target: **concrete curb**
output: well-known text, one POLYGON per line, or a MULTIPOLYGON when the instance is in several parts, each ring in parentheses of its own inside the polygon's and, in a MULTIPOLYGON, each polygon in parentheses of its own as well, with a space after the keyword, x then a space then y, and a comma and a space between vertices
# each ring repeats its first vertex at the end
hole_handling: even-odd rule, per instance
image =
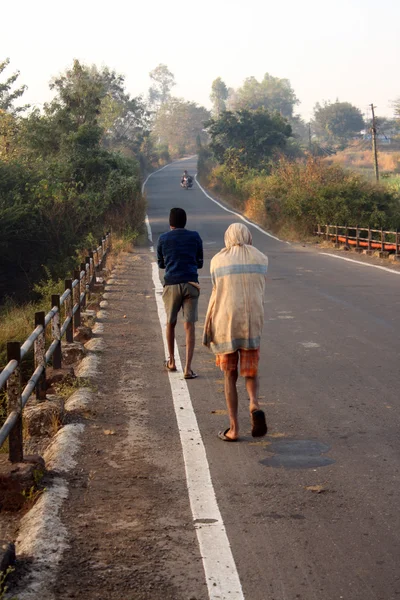
MULTIPOLYGON (((75 468, 77 463, 76 456, 79 450, 85 425, 81 423, 70 423, 59 430, 44 453, 44 457, 47 469, 55 472, 56 476, 53 480, 51 487, 45 489, 31 510, 22 518, 16 543, 17 556, 26 557, 32 562, 32 566, 22 576, 12 591, 7 592, 6 598, 14 598, 16 593, 19 600, 54 600, 54 595, 51 590, 56 576, 56 571, 68 546, 68 532, 60 517, 61 508, 68 496, 68 482, 63 476, 75 468)), ((100 358, 97 353, 103 352, 106 346, 101 336, 88 341, 85 346, 89 353, 81 362, 76 370, 76 375, 81 378, 89 378, 96 377, 99 371, 100 358)), ((78 412, 85 409, 92 403, 94 395, 90 388, 82 387, 72 394, 65 403, 66 412, 78 412)), ((94 335, 98 336, 104 332, 104 324, 97 322, 93 328, 94 335)), ((103 310, 99 310, 96 319, 106 319, 107 313, 103 310)))

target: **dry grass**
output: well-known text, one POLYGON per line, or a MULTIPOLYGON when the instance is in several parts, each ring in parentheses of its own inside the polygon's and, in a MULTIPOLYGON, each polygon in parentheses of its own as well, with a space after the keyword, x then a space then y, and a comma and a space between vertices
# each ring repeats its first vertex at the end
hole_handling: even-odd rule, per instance
MULTIPOLYGON (((365 170, 374 170, 374 164, 372 150, 357 150, 351 147, 325 160, 331 164, 336 164, 346 168, 365 170)), ((379 167, 381 172, 400 173, 400 151, 395 151, 379 150, 379 167)))

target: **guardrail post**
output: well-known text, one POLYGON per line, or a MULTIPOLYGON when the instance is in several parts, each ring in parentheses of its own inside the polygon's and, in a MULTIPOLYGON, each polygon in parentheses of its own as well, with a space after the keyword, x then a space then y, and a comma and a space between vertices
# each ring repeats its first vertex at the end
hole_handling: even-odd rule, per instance
POLYGON ((359 236, 359 226, 357 223, 356 227, 355 232, 356 230, 356 251, 358 252, 360 251, 359 236))
POLYGON ((382 227, 381 230, 381 249, 382 253, 384 251, 385 235, 382 227))
POLYGON ((85 276, 86 294, 88 299, 90 299, 90 288, 91 277, 90 268, 90 257, 88 256, 86 257, 85 258, 85 276))
POLYGON ((74 330, 81 326, 81 318, 80 295, 80 274, 79 270, 74 270, 73 275, 74 280, 78 280, 77 285, 73 289, 73 301, 74 309, 76 306, 76 311, 74 315, 74 330))
POLYGON ((84 273, 83 277, 82 274, 81 276, 80 283, 80 295, 84 294, 82 302, 82 308, 86 308, 86 266, 85 262, 80 264, 80 269, 81 273, 84 272, 84 273))
POLYGON ((8 414, 16 410, 19 414, 18 421, 9 434, 9 460, 13 463, 23 462, 23 438, 22 417, 21 394, 21 381, 20 358, 20 342, 7 342, 7 361, 14 360, 18 361, 18 367, 9 378, 7 382, 7 402, 8 414))
POLYGON ((371 253, 372 251, 372 237, 371 228, 369 224, 368 229, 368 253, 371 253))
POLYGON ((94 255, 93 251, 90 251, 89 254, 90 274, 89 287, 92 292, 94 285, 94 275, 95 271, 94 264, 94 255))
POLYGON ((98 245, 99 265, 98 263, 98 265, 100 269, 102 265, 103 255, 102 239, 100 239, 98 245))
POLYGON ((106 240, 104 237, 102 240, 102 249, 103 259, 106 254, 106 240))
POLYGON ((72 283, 72 279, 66 279, 65 282, 65 290, 70 289, 70 294, 67 298, 65 302, 65 309, 66 317, 72 319, 66 329, 66 343, 73 343, 73 322, 72 317, 73 316, 72 283))
POLYGON ((329 227, 326 223, 325 228, 325 240, 328 241, 329 239, 329 227))
POLYGON ((43 327, 43 331, 35 341, 34 344, 34 359, 35 369, 40 366, 43 366, 43 371, 36 386, 36 398, 39 402, 46 399, 46 379, 45 336, 45 312, 35 312, 35 328, 39 325, 43 327))
POLYGON ((335 247, 338 248, 340 246, 339 241, 338 230, 338 226, 336 223, 336 232, 335 243, 335 247))
POLYGON ((60 369, 62 365, 61 340, 61 332, 60 305, 60 295, 56 294, 51 296, 52 308, 57 306, 58 310, 57 313, 53 316, 52 321, 52 334, 53 340, 57 340, 58 342, 53 355, 53 369, 60 369))
POLYGON ((321 227, 319 223, 317 225, 317 235, 320 236, 321 234, 321 227))
POLYGON ((346 224, 345 229, 345 244, 348 249, 349 244, 348 246, 348 227, 346 224))
POLYGON ((399 231, 400 230, 396 229, 395 242, 395 256, 397 260, 400 258, 400 244, 399 231))

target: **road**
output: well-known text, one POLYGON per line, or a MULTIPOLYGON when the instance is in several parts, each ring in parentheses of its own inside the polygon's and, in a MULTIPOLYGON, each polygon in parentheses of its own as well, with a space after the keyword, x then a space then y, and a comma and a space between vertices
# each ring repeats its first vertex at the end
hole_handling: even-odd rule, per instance
MULTIPOLYGON (((270 257, 260 367, 260 397, 267 415, 269 433, 264 441, 256 442, 250 437, 246 397, 242 381, 240 385, 240 417, 243 438, 239 444, 223 444, 215 434, 227 426, 221 373, 215 368, 212 356, 201 345, 201 330, 211 290, 209 260, 222 247, 225 228, 239 219, 208 199, 198 187, 188 191, 179 188, 179 177, 184 168, 195 173, 194 159, 173 163, 152 176, 147 183, 148 215, 155 245, 160 234, 168 229, 168 209, 178 205, 188 212, 188 228, 198 230, 204 242, 205 264, 201 274, 200 316, 194 366, 200 377, 187 383, 204 445, 213 485, 243 591, 246 600, 336 600, 391 600, 400 597, 400 520, 398 502, 400 487, 400 455, 399 428, 400 276, 334 258, 313 249, 278 241, 252 227, 253 244, 270 257)), ((184 343, 181 327, 177 338, 180 348, 184 343)))

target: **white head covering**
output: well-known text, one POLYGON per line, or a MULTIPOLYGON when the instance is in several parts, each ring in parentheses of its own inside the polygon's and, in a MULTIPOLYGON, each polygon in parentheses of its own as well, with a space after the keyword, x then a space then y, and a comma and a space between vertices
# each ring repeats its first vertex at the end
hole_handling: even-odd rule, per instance
POLYGON ((224 238, 225 245, 228 250, 234 246, 252 245, 252 236, 247 226, 241 223, 232 223, 228 228, 225 233, 224 238))

